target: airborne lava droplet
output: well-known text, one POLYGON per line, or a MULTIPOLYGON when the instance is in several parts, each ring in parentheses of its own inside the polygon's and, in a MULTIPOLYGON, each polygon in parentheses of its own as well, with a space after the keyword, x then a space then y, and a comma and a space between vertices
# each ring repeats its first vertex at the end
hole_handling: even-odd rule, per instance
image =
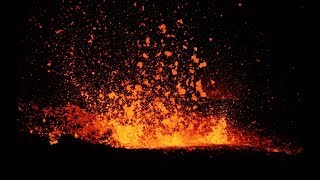
POLYGON ((196 55, 192 55, 191 58, 192 59, 194 63, 199 63, 199 58, 196 57, 196 55))
POLYGON ((165 24, 161 24, 159 27, 159 28, 161 32, 161 33, 165 34, 167 32, 166 25, 165 24))
POLYGON ((176 21, 180 24, 183 24, 183 20, 181 19, 180 19, 176 21))
POLYGON ((196 82, 196 90, 200 93, 200 97, 206 97, 206 94, 202 88, 202 84, 200 79, 199 81, 196 82))
POLYGON ((177 75, 177 71, 174 69, 172 69, 172 73, 173 75, 177 75))
MULTIPOLYGON (((235 68, 222 60, 230 57, 220 48, 227 43, 220 44, 219 39, 215 40, 217 49, 205 51, 205 44, 212 46, 213 38, 220 36, 216 33, 210 32, 211 37, 200 40, 196 37, 197 27, 194 19, 183 16, 184 5, 180 4, 175 12, 182 11, 169 18, 163 18, 170 15, 156 8, 154 13, 148 12, 157 7, 151 2, 146 0, 144 5, 133 2, 129 3, 130 8, 120 11, 116 0, 112 4, 114 11, 107 8, 105 4, 101 3, 95 8, 85 2, 67 1, 60 1, 57 13, 42 13, 50 15, 48 26, 51 26, 47 36, 38 37, 32 41, 35 45, 28 58, 30 65, 44 67, 46 62, 45 71, 52 72, 47 78, 53 78, 57 86, 51 89, 57 89, 56 97, 51 98, 49 103, 45 97, 39 106, 35 103, 38 99, 26 103, 24 110, 27 120, 23 127, 28 132, 49 138, 51 144, 58 143, 59 138, 63 135, 70 135, 87 142, 95 144, 103 144, 117 148, 137 149, 142 148, 167 148, 178 147, 187 148, 217 145, 218 144, 240 146, 248 145, 256 147, 262 147, 262 142, 266 144, 270 151, 277 152, 271 142, 266 143, 259 138, 253 139, 259 136, 248 135, 234 126, 228 113, 231 108, 227 105, 216 107, 210 104, 213 100, 223 101, 228 100, 237 101, 234 89, 242 86, 242 81, 233 83, 232 79, 238 71, 233 72, 235 68), (54 107, 43 107, 43 104, 54 104, 54 107), (58 99, 58 101, 51 103, 51 99, 58 99), (212 79, 220 83, 215 83, 212 79)), ((40 31, 37 23, 42 21, 43 17, 30 18, 30 22, 35 24, 29 29, 33 32, 44 31, 47 27, 46 23, 40 31)), ((34 72, 30 72, 30 77, 35 78, 34 72)), ((233 46, 229 51, 234 51, 233 46)))
POLYGON ((94 35, 90 34, 90 39, 88 41, 89 44, 92 44, 94 39, 94 35))
POLYGON ((197 52, 198 50, 198 48, 196 47, 194 47, 194 51, 197 52))
POLYGON ((202 68, 207 66, 207 63, 205 62, 203 62, 199 64, 199 68, 202 68))
POLYGON ((180 82, 176 87, 179 93, 179 95, 183 95, 187 92, 186 91, 183 87, 182 89, 180 82))
POLYGON ((169 51, 165 51, 164 54, 168 57, 172 56, 173 53, 169 51))
POLYGON ((143 52, 142 57, 146 59, 150 57, 145 53, 144 54, 143 52))
POLYGON ((150 37, 147 37, 146 40, 146 44, 148 48, 150 45, 150 37))
POLYGON ((139 68, 142 68, 143 64, 142 62, 138 62, 137 65, 139 68))
POLYGON ((63 30, 59 29, 57 30, 55 30, 55 34, 57 34, 57 35, 63 32, 63 30))

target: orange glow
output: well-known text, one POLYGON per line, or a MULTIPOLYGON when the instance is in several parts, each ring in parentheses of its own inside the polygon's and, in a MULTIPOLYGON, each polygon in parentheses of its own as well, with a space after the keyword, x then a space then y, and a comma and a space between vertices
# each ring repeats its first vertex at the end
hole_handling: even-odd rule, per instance
MULTIPOLYGON (((238 142, 231 138, 228 129, 227 121, 224 117, 218 118, 211 117, 205 118, 199 118, 196 114, 188 115, 181 113, 176 110, 172 112, 166 108, 162 100, 158 99, 159 101, 154 102, 149 108, 144 110, 140 100, 133 101, 130 105, 123 105, 123 113, 116 111, 112 111, 102 114, 91 114, 82 109, 77 106, 71 105, 66 106, 60 109, 52 110, 45 110, 46 116, 53 116, 59 119, 66 119, 66 130, 77 138, 80 138, 95 143, 107 144, 115 147, 136 148, 154 148, 177 147, 205 146, 215 144, 234 144, 238 142), (79 128, 71 128, 78 123, 79 128), (104 136, 108 132, 112 134, 108 137, 104 136), (63 115, 57 112, 65 112, 63 115), (150 125, 150 119, 153 122, 150 125)), ((59 138, 62 134, 61 130, 57 129, 49 134, 51 144, 57 143, 59 138)), ((120 95, 116 97, 122 97, 120 95)))
POLYGON ((147 37, 146 40, 146 44, 149 48, 150 44, 150 37, 147 37))
MULTIPOLYGON (((163 36, 167 31, 166 24, 161 24, 157 33, 164 37, 158 38, 153 38, 151 47, 150 39, 151 33, 132 43, 138 51, 127 51, 137 53, 132 56, 121 59, 121 55, 114 57, 119 64, 105 68, 103 72, 108 75, 106 81, 92 83, 93 79, 86 79, 72 72, 62 72, 75 85, 76 89, 75 97, 79 98, 72 103, 68 102, 56 108, 50 107, 41 110, 38 106, 33 104, 31 109, 37 112, 41 111, 43 116, 41 120, 42 124, 30 123, 28 132, 41 135, 49 138, 51 144, 56 144, 61 136, 66 134, 94 144, 103 144, 114 147, 123 147, 128 149, 208 146, 219 144, 230 145, 258 145, 259 139, 252 143, 248 143, 251 137, 243 135, 241 130, 235 128, 225 112, 214 115, 199 110, 201 103, 205 100, 217 98, 224 100, 234 96, 229 92, 225 93, 215 85, 221 83, 217 78, 217 83, 209 78, 202 80, 205 75, 201 74, 211 61, 204 61, 205 56, 201 56, 201 62, 195 53, 203 49, 184 41, 185 45, 177 44, 176 49, 170 46, 165 46, 164 38, 169 36, 173 43, 180 38, 172 38, 176 35, 163 36), (186 50, 189 48, 195 50, 189 54, 186 50)), ((80 70, 87 71, 90 76, 99 77, 99 68, 88 71, 84 68, 80 70)), ((89 34, 88 46, 92 47, 95 38, 94 34, 89 34)), ((68 54, 76 56, 77 49, 73 49, 68 54)), ((56 30, 55 34, 60 34, 64 30, 56 30)), ((108 61, 99 60, 99 67, 101 62, 108 63, 108 61)), ((179 19, 178 23, 183 25, 183 20, 179 19)), ((46 66, 52 66, 51 60, 46 66)), ((137 2, 134 2, 133 6, 137 6, 137 2)), ((68 62, 68 66, 75 62, 68 62)))
POLYGON ((200 94, 201 97, 206 97, 206 94, 202 88, 201 80, 200 80, 196 82, 196 89, 200 94))
POLYGON ((174 69, 172 69, 172 73, 173 75, 177 75, 177 71, 174 69))
POLYGON ((196 57, 196 55, 192 55, 191 58, 192 59, 194 63, 199 63, 199 58, 196 57))
POLYGON ((143 64, 142 62, 138 62, 137 65, 139 68, 142 68, 143 64))
POLYGON ((146 59, 150 57, 145 53, 144 54, 143 52, 142 57, 146 59))
POLYGON ((165 51, 164 54, 168 57, 172 56, 172 52, 168 51, 165 51))
POLYGON ((165 34, 167 32, 166 25, 165 24, 161 24, 161 25, 157 27, 160 29, 161 33, 165 34))
POLYGON ((202 68, 207 66, 207 64, 208 63, 204 62, 199 64, 199 68, 202 68))

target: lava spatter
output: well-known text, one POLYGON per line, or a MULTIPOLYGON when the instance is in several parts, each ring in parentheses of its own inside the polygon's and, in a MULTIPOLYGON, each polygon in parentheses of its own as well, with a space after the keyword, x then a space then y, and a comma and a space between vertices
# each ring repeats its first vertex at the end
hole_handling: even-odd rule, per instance
MULTIPOLYGON (((221 66, 213 67, 209 63, 215 60, 204 56, 205 52, 196 42, 187 19, 180 16, 164 19, 159 16, 152 17, 145 16, 152 11, 151 5, 138 2, 127 4, 122 12, 113 11, 109 2, 104 1, 100 3, 91 5, 79 2, 64 1, 57 4, 61 9, 56 15, 52 15, 46 28, 43 24, 41 30, 46 29, 50 34, 46 36, 41 36, 40 41, 35 42, 38 46, 34 49, 31 59, 43 58, 46 68, 50 68, 50 75, 57 79, 55 86, 60 88, 55 94, 62 102, 35 110, 35 115, 28 116, 31 120, 25 123, 24 129, 33 134, 49 137, 51 145, 57 143, 62 135, 67 134, 92 143, 132 149, 141 148, 160 148, 181 147, 185 148, 201 146, 221 145, 240 146, 257 146, 282 151, 271 143, 267 146, 259 144, 259 139, 255 141, 241 135, 243 131, 234 126, 232 119, 227 117, 225 110, 214 112, 203 112, 200 107, 207 101, 239 100, 241 92, 232 90, 221 76, 222 72, 230 73, 221 66), (117 17, 119 13, 128 15, 122 19, 117 17), (40 116, 42 121, 36 122, 40 116)), ((242 85, 235 81, 236 86, 241 90, 242 85)), ((208 43, 216 43, 211 36, 208 43)), ((42 67, 42 62, 31 62, 42 67)))

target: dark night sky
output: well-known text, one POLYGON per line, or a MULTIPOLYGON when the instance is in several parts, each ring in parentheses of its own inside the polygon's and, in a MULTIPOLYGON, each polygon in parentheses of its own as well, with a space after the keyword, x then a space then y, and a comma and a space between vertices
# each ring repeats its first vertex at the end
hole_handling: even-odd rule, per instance
MULTIPOLYGON (((261 119, 262 123, 273 128, 277 131, 283 132, 295 137, 300 141, 303 135, 304 107, 304 63, 303 51, 304 47, 303 26, 303 1, 293 0, 280 1, 230 0, 216 0, 214 1, 190 1, 190 9, 186 10, 184 17, 192 17, 193 21, 189 23, 196 27, 193 31, 195 38, 198 42, 203 44, 203 52, 208 51, 213 48, 222 48, 218 47, 206 46, 204 41, 216 33, 221 34, 215 38, 220 41, 228 40, 226 44, 230 45, 234 50, 234 61, 237 61, 237 57, 240 57, 239 64, 244 58, 247 62, 245 68, 239 68, 247 73, 247 86, 258 97, 248 102, 254 101, 256 106, 264 106, 260 109, 256 108, 254 114, 256 117, 261 119), (223 13, 223 18, 216 18, 219 13, 223 13), (267 86, 268 93, 262 92, 267 86), (255 63, 255 61, 262 61, 262 63, 255 63)), ((37 36, 37 32, 29 31, 29 26, 28 19, 33 16, 37 16, 45 11, 48 16, 53 16, 57 10, 56 2, 51 0, 42 1, 30 0, 18 1, 16 8, 16 47, 17 71, 16 75, 17 83, 17 97, 46 97, 52 89, 48 90, 48 82, 52 81, 43 70, 39 70, 33 65, 28 64, 25 59, 32 54, 33 41, 37 36), (25 73, 30 71, 34 74, 32 78, 21 78, 25 73)), ((173 2, 164 0, 155 2, 158 11, 168 13, 168 15, 163 15, 164 22, 169 19, 171 10, 178 4, 183 4, 188 1, 179 1, 173 2)), ((118 4, 117 8, 110 10, 116 13, 125 7, 126 3, 118 4)), ((41 20, 45 25, 50 23, 43 16, 41 20)), ((122 21, 121 14, 115 16, 117 20, 122 21)), ((151 10, 150 16, 155 16, 151 10)))
MULTIPOLYGON (((246 91, 241 108, 244 118, 255 118, 260 125, 277 134, 293 138, 299 145, 304 144, 304 75, 304 0, 188 0, 174 1, 160 0, 154 2, 157 8, 153 11, 146 10, 144 15, 169 22, 173 15, 172 10, 179 4, 189 3, 190 5, 181 16, 194 28, 192 32, 202 52, 211 52, 220 51, 221 60, 211 60, 214 66, 224 67, 223 63, 230 63, 225 67, 230 73, 230 77, 238 78, 250 92, 246 91), (214 37, 217 43, 213 45, 206 45, 209 37, 214 37), (232 47, 232 51, 228 51, 228 46, 232 47), (157 12, 165 12, 161 16, 157 12), (218 17, 223 14, 222 18, 218 17)), ((221 161, 209 161, 203 152, 199 151, 188 153, 174 152, 165 155, 159 151, 132 151, 113 149, 100 146, 93 146, 77 140, 67 138, 55 149, 47 146, 47 142, 33 137, 17 135, 16 144, 16 176, 24 180, 29 174, 32 179, 37 178, 41 179, 56 176, 58 180, 71 174, 72 179, 80 175, 80 179, 93 168, 89 178, 95 178, 91 175, 99 176, 99 171, 103 173, 103 178, 109 178, 113 172, 118 177, 123 174, 140 175, 146 169, 140 169, 132 174, 125 171, 120 172, 105 168, 110 164, 112 168, 123 170, 126 164, 122 163, 119 168, 112 160, 125 160, 129 158, 136 162, 138 158, 165 160, 170 159, 174 161, 184 156, 192 161, 190 167, 195 168, 190 171, 184 169, 179 176, 197 173, 197 179, 201 175, 217 176, 214 170, 226 172, 223 177, 227 174, 235 174, 237 177, 242 174, 249 175, 256 174, 255 178, 268 175, 279 178, 278 174, 284 176, 286 180, 291 176, 296 177, 303 174, 303 164, 299 161, 286 163, 279 161, 265 165, 264 160, 259 163, 238 164, 233 162, 223 166, 221 161), (200 159, 204 159, 212 165, 203 167, 198 173, 195 166, 202 168, 203 164, 193 162, 200 159), (215 162, 218 168, 212 169, 215 162)), ((58 98, 52 98, 52 94, 57 94, 57 89, 61 90, 57 84, 62 78, 58 76, 54 77, 48 74, 47 69, 39 67, 42 58, 48 56, 40 45, 43 40, 38 35, 45 37, 53 33, 50 22, 49 17, 55 17, 59 10, 57 1, 51 0, 17 0, 16 5, 16 90, 17 103, 34 102, 40 100, 50 100, 58 104, 64 101, 58 98), (38 31, 31 28, 37 26, 29 21, 30 17, 40 17, 35 19, 43 25, 43 31, 38 31), (35 64, 30 64, 30 59, 35 59, 35 64), (36 52, 35 48, 43 51, 36 52)), ((281 159, 281 154, 272 156, 249 152, 231 153, 227 149, 224 155, 220 150, 216 156, 231 160, 281 159)), ((128 2, 115 0, 117 6, 112 6, 112 1, 106 0, 108 5, 115 7, 108 9, 115 22, 124 22, 122 10, 127 6, 128 2)), ((165 167, 169 170, 169 165, 158 168, 151 167, 160 172, 155 172, 156 179, 160 174, 166 174, 165 167)), ((139 14, 134 14, 128 24, 139 20, 139 14)), ((85 4, 90 4, 89 10, 95 8, 95 3, 85 3, 88 1, 81 1, 85 4)), ((209 53, 202 53, 203 57, 209 59, 209 53)), ((130 171, 137 164, 126 166, 130 171)), ((120 41, 116 40, 109 43, 117 45, 120 41)), ((170 170, 176 173, 177 165, 170 170)), ((121 50, 126 47, 120 47, 113 50, 121 50)), ((63 95, 68 93, 63 91, 58 91, 63 95)), ((111 33, 105 35, 112 37, 111 33)), ((135 1, 129 1, 132 5, 135 1)))

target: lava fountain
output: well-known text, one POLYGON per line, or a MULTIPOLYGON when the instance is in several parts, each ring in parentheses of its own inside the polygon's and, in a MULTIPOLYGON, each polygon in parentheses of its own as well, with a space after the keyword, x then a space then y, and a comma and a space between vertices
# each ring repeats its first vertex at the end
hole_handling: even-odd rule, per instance
MULTIPOLYGON (((234 126, 231 119, 227 117, 226 109, 215 111, 205 112, 199 108, 206 101, 231 101, 236 102, 240 100, 242 85, 235 81, 233 86, 219 78, 215 78, 212 74, 224 73, 220 66, 207 68, 214 59, 206 59, 201 56, 207 52, 202 52, 195 42, 189 27, 183 18, 177 18, 173 21, 167 22, 150 18, 136 19, 128 28, 125 24, 115 25, 116 20, 110 19, 108 14, 97 6, 97 14, 92 15, 86 6, 80 3, 72 4, 63 6, 60 13, 50 21, 49 35, 38 42, 42 46, 38 46, 33 56, 40 57, 46 54, 40 65, 46 69, 48 76, 59 79, 59 86, 63 93, 52 95, 63 99, 63 103, 40 108, 34 103, 20 103, 19 108, 20 112, 28 114, 23 123, 23 131, 49 138, 51 144, 57 143, 62 135, 69 135, 94 144, 103 144, 117 148, 122 147, 130 149, 149 148, 170 148, 174 147, 183 148, 218 145, 241 146, 252 146, 274 152, 283 150, 255 135, 246 135, 243 130, 234 126), (121 39, 113 39, 116 33, 121 33, 121 39)), ((146 10, 135 3, 130 9, 142 13, 146 10)), ((40 22, 34 24, 33 28, 43 30, 43 26, 40 22)), ((211 36, 206 43, 215 43, 215 39, 211 36)))

